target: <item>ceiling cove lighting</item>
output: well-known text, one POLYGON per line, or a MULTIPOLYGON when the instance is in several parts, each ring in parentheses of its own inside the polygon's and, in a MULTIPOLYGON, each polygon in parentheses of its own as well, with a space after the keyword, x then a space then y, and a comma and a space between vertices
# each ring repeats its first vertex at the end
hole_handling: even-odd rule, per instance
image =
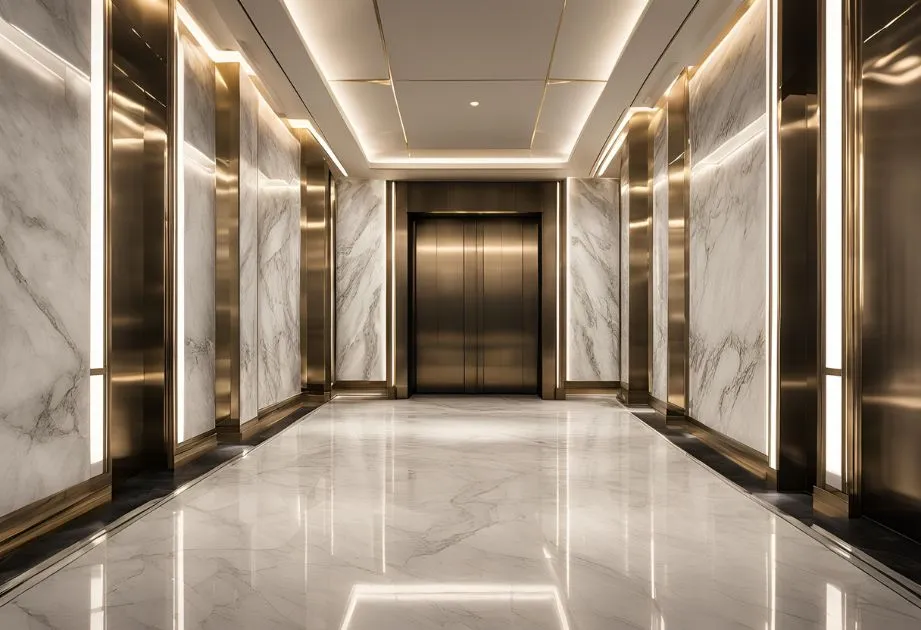
POLYGON ((208 36, 183 5, 177 3, 177 16, 179 20, 189 31, 192 35, 205 50, 211 60, 216 63, 223 63, 234 62, 239 63, 246 73, 250 76, 255 76, 255 72, 240 51, 224 50, 219 49, 208 36))
POLYGON ((308 131, 321 146, 326 154, 334 163, 344 177, 348 177, 348 173, 330 146, 311 121, 307 119, 288 119, 287 121, 290 127, 294 129, 304 129, 308 131))
POLYGON ((602 158, 600 159, 596 168, 592 173, 592 177, 601 177, 610 165, 620 150, 626 138, 626 129, 634 114, 645 112, 651 113, 656 111, 656 108, 642 107, 630 107, 624 114, 619 124, 611 136, 601 154, 602 158))

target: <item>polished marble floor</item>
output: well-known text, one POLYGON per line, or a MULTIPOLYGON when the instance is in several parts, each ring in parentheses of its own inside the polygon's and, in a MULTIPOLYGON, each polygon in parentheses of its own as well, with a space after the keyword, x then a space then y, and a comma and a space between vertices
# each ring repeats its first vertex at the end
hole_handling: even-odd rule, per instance
POLYGON ((0 629, 160 629, 473 630, 759 629, 894 630, 921 628, 921 610, 717 476, 612 401, 600 399, 554 403, 522 398, 428 398, 410 401, 337 401, 324 407, 98 545, 0 607, 0 629))

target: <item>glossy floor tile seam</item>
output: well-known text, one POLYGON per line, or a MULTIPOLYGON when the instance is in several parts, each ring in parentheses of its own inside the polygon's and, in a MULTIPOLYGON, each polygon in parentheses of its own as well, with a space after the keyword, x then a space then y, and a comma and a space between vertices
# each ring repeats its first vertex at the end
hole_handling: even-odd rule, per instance
POLYGON ((219 629, 403 630, 528 628, 581 630, 745 628, 780 630, 823 627, 827 630, 906 630, 921 627, 921 610, 756 501, 742 501, 714 471, 663 446, 663 437, 611 400, 548 402, 502 398, 443 398, 438 400, 333 402, 282 432, 276 439, 171 499, 0 608, 0 627, 12 630, 219 629))
POLYGON ((0 585, 0 608, 26 590, 30 589, 90 551, 106 539, 171 501, 176 497, 267 444, 278 438, 295 424, 305 420, 320 407, 318 406, 308 411, 281 432, 273 434, 257 444, 246 446, 238 453, 199 476, 182 484, 164 496, 153 499, 125 514, 71 545, 0 585))

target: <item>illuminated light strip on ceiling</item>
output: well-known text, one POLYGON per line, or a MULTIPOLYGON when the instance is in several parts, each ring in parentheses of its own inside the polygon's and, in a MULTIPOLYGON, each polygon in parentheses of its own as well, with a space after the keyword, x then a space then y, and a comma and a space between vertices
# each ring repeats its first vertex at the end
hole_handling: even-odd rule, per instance
POLYGON ((511 168, 519 167, 524 168, 533 166, 554 167, 565 167, 567 163, 565 159, 557 157, 535 158, 501 157, 419 157, 417 158, 396 158, 382 162, 371 163, 372 168, 404 167, 415 168, 425 168, 431 166, 457 166, 461 167, 500 166, 511 168))
POLYGON ((177 3, 176 9, 179 20, 189 31, 192 35, 204 49, 208 55, 210 59, 216 63, 225 63, 232 62, 239 63, 246 73, 251 76, 255 76, 255 72, 250 65, 241 52, 237 51, 223 50, 219 49, 208 36, 183 5, 177 3))
POLYGON ((287 121, 290 127, 294 129, 304 129, 308 131, 321 146, 328 157, 332 160, 343 176, 348 177, 348 173, 330 146, 311 121, 307 119, 288 119, 287 121))
POLYGON ((597 167, 592 173, 592 177, 601 177, 613 161, 626 139, 626 130, 634 114, 646 112, 651 113, 656 111, 656 108, 640 107, 630 107, 624 114, 621 121, 608 141, 605 148, 602 152, 603 157, 599 162, 597 167))

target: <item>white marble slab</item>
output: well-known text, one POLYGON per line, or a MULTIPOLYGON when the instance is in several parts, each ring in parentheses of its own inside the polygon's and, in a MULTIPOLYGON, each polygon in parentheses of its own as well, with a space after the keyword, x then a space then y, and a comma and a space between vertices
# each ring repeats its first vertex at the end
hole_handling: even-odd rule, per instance
POLYGON ((765 114, 765 0, 758 1, 719 51, 717 58, 696 74, 690 84, 690 124, 695 145, 706 149, 692 152, 689 261, 690 287, 690 335, 689 414, 700 422, 766 455, 767 451, 767 385, 765 312, 767 291, 766 257, 767 239, 767 161, 766 126, 738 150, 714 162, 706 157, 765 114))
POLYGON ((20 47, 3 40, 0 46, 0 321, 0 495, 0 516, 90 478, 89 367, 90 325, 91 93, 85 54, 90 35, 89 0, 42 2, 34 0, 0 1, 0 15, 25 31, 28 40, 20 47), (73 66, 52 59, 47 67, 35 61, 48 53, 39 44, 52 47, 75 62, 73 66))
POLYGON ((265 102, 261 100, 259 110, 258 155, 259 174, 258 187, 258 289, 258 406, 262 409, 290 398, 300 392, 300 334, 299 323, 300 259, 300 145, 287 127, 265 102))
POLYGON ((619 209, 620 197, 617 179, 568 179, 567 183, 568 197, 568 307, 569 311, 567 357, 567 380, 589 382, 620 381, 620 222, 619 209))
POLYGON ((621 171, 620 188, 620 282, 620 372, 622 385, 627 385, 629 381, 629 307, 630 303, 629 296, 629 230, 630 214, 628 173, 626 163, 621 171))
POLYGON ((87 76, 91 73, 91 46, 92 38, 91 20, 92 0, 0 0, 0 19, 16 27, 40 45, 46 48, 72 66, 80 73, 87 76))
POLYGON ((652 341, 653 347, 651 393, 653 397, 662 402, 668 402, 668 244, 669 238, 668 133, 667 122, 664 118, 662 123, 657 128, 653 145, 653 212, 652 293, 653 297, 652 314, 652 341))
POLYGON ((215 429, 215 355, 216 333, 215 293, 216 251, 216 133, 215 68, 205 50, 183 29, 180 40, 183 50, 184 71, 183 112, 184 149, 183 164, 184 216, 184 268, 180 270, 184 284, 184 382, 182 390, 184 397, 184 429, 179 441, 191 439, 215 429))
POLYGON ((226 630, 279 629, 339 630, 534 629, 624 630, 643 629, 856 630, 911 630, 921 627, 921 610, 673 446, 610 399, 550 402, 494 397, 332 403, 99 544, 0 609, 3 630, 64 629, 226 630))
POLYGON ((766 50, 767 0, 757 0, 731 33, 694 76, 689 85, 691 108, 689 131, 692 160, 696 163, 704 160, 722 145, 763 115, 766 111, 767 85, 766 50))
POLYGON ((259 189, 258 146, 260 99, 255 87, 245 72, 240 72, 240 144, 239 207, 240 322, 240 422, 246 422, 257 417, 258 411, 258 296, 257 292, 258 278, 258 232, 257 225, 259 189))
POLYGON ((337 182, 336 249, 336 379, 340 381, 384 381, 386 377, 386 297, 387 243, 386 180, 341 179, 337 182))

